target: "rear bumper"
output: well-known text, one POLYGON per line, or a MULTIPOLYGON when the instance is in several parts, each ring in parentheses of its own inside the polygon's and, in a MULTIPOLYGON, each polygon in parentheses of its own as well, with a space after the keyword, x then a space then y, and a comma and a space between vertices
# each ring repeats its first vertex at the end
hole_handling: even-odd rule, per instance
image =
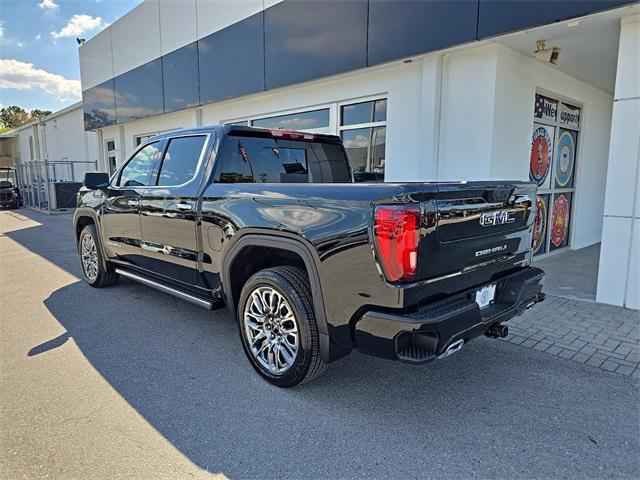
POLYGON ((355 342, 358 349, 364 353, 390 359, 395 359, 409 363, 420 364, 434 360, 444 353, 449 346, 461 340, 467 342, 483 334, 493 325, 505 322, 544 299, 544 295, 541 291, 544 272, 538 268, 528 267, 513 274, 501 278, 488 284, 496 284, 495 303, 481 310, 475 301, 475 292, 485 285, 479 285, 471 289, 427 305, 414 312, 367 311, 355 324, 355 342))

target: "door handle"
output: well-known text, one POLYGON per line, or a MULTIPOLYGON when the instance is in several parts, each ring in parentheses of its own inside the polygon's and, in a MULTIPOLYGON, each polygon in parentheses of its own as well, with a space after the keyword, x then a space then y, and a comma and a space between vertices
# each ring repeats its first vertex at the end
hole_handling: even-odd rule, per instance
POLYGON ((137 200, 128 200, 127 203, 130 207, 138 207, 139 205, 139 201, 137 200))
POLYGON ((179 202, 181 203, 176 203, 174 206, 177 210, 182 211, 188 211, 192 210, 192 205, 191 203, 187 203, 179 202))

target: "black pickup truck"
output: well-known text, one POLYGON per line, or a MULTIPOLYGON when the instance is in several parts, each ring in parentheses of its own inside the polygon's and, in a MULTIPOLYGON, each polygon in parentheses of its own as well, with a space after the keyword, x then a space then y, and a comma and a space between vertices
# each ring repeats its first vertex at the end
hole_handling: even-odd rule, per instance
POLYGON ((93 287, 106 287, 124 276, 212 310, 226 305, 236 319, 245 352, 255 370, 274 385, 289 387, 319 375, 328 363, 342 357, 355 348, 365 353, 417 365, 450 355, 477 336, 501 337, 507 335, 506 321, 544 299, 541 288, 544 272, 531 266, 531 238, 536 206, 536 185, 523 182, 398 183, 354 183, 340 137, 289 131, 230 126, 214 126, 162 134, 141 145, 110 179, 105 173, 88 173, 79 195, 74 225, 84 278, 93 287))

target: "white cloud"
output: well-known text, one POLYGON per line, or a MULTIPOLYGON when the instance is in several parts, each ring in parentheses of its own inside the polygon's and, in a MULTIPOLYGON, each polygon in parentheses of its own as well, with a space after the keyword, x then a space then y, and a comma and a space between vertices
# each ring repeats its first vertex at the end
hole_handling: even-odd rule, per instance
POLYGON ((0 21, 0 40, 4 38, 4 22, 2 21, 0 21))
POLYGON ((36 40, 40 40, 41 39, 41 35, 40 33, 36 35, 35 38, 36 40))
POLYGON ((69 80, 60 75, 51 73, 41 69, 35 68, 33 64, 11 59, 0 59, 0 89, 6 88, 22 90, 39 90, 54 97, 61 102, 75 100, 79 100, 81 96, 81 86, 79 80, 69 80))
POLYGON ((51 35, 54 39, 70 37, 76 37, 86 32, 90 32, 99 28, 104 28, 109 25, 103 21, 101 17, 94 17, 84 14, 74 14, 67 24, 58 32, 51 32, 51 35))
POLYGON ((22 48, 23 48, 25 44, 23 42, 19 41, 16 44, 17 47, 22 48))
POLYGON ((42 2, 38 4, 39 7, 44 10, 51 11, 58 11, 59 9, 59 5, 54 2, 54 0, 42 0, 42 2))

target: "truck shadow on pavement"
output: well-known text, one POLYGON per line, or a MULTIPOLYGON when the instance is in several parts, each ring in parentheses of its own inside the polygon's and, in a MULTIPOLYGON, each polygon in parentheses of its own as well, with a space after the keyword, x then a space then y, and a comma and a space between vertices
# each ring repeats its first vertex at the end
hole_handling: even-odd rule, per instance
MULTIPOLYGON (((73 341, 93 367, 147 422, 199 467, 235 478, 278 476, 283 478, 384 477, 421 478, 428 476, 483 477, 524 477, 598 476, 598 472, 616 472, 616 476, 634 476, 638 470, 638 428, 634 421, 638 406, 637 389, 629 387, 629 379, 594 370, 539 352, 500 341, 481 339, 471 343, 456 355, 428 366, 414 367, 354 353, 330 366, 326 373, 312 382, 290 390, 277 389, 259 378, 244 356, 235 322, 225 310, 210 312, 123 279, 114 287, 96 290, 79 281, 55 290, 43 303, 67 333, 34 346, 24 355, 55 357, 57 348, 70 348, 73 341)), ((38 238, 40 227, 6 234, 74 275, 80 274, 71 231, 63 233, 71 246, 54 247, 38 238)))
MULTIPOLYGON (((477 472, 473 462, 461 466, 456 456, 463 452, 482 461, 481 471, 489 476, 497 475, 514 462, 509 453, 545 459, 554 469, 532 464, 521 467, 532 474, 552 475, 559 466, 574 472, 570 457, 588 457, 594 468, 607 460, 589 439, 606 439, 617 421, 608 416, 606 403, 584 397, 583 378, 575 377, 575 370, 548 356, 502 342, 480 339, 447 360, 423 367, 414 367, 354 354, 330 366, 328 372, 314 382, 290 390, 277 389, 257 377, 244 356, 235 324, 226 310, 209 312, 128 281, 122 281, 118 286, 97 291, 80 282, 58 289, 44 302, 90 362, 118 393, 169 441, 202 468, 241 477, 269 466, 268 471, 278 471, 278 462, 286 462, 285 476, 306 476, 315 471, 335 472, 331 464, 348 452, 360 471, 374 473, 397 474, 397 455, 423 456, 405 472, 410 476, 419 475, 417 465, 437 456, 447 468, 457 468, 462 477, 477 472), (257 453, 246 455, 254 446, 260 446, 257 453), (307 464, 299 466, 301 450, 307 464)), ((30 354, 48 354, 66 341, 63 335, 31 350, 30 354)), ((633 458, 632 445, 637 442, 630 435, 628 444, 617 445, 633 458)), ((634 400, 627 397, 630 415, 634 400)))

